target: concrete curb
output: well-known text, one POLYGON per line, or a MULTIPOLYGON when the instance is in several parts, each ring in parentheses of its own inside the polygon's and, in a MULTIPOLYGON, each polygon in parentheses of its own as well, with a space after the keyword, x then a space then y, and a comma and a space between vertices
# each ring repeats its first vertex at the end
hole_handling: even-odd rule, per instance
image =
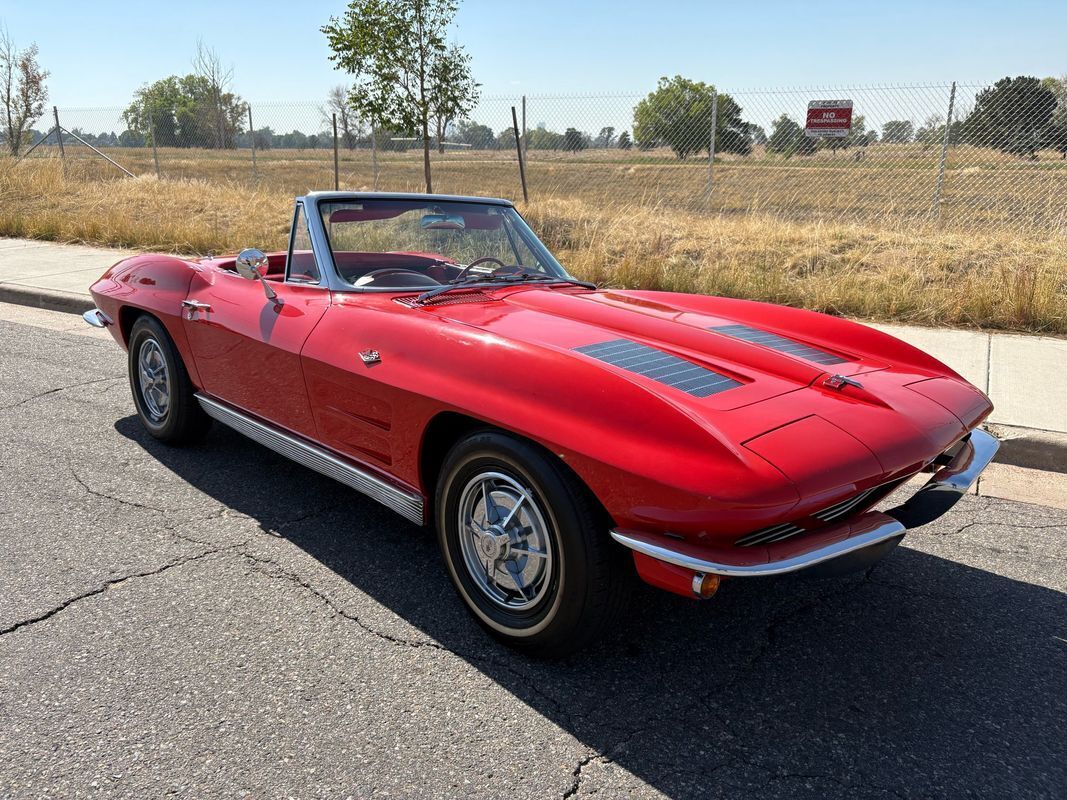
POLYGON ((1001 446, 995 459, 997 463, 1050 472, 1067 473, 1067 435, 1058 433, 1019 427, 994 424, 987 424, 982 426, 1000 440, 1001 446))
POLYGON ((81 314, 95 307, 91 298, 80 294, 0 282, 0 302, 15 304, 75 314, 81 314))

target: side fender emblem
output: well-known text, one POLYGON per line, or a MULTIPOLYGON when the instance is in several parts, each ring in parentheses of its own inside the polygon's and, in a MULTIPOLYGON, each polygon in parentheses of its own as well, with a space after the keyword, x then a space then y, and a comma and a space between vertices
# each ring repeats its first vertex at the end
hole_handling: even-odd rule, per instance
POLYGON ((847 385, 859 388, 863 388, 861 382, 841 375, 835 374, 824 380, 823 385, 833 389, 841 390, 847 385))
POLYGON ((367 365, 373 365, 381 362, 379 351, 372 349, 360 351, 359 355, 363 363, 367 365))

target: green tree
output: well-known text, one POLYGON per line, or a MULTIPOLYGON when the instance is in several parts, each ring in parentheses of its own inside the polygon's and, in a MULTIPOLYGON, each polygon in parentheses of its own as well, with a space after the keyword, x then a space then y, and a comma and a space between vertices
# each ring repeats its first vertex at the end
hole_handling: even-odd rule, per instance
MULTIPOLYGON (((716 91, 713 86, 676 76, 661 78, 655 90, 637 104, 634 110, 633 136, 642 150, 664 145, 671 148, 677 157, 683 160, 689 156, 709 149, 713 102, 716 91)), ((741 117, 741 108, 729 95, 719 93, 715 134, 717 151, 746 154, 751 151, 751 138, 747 135, 741 117)))
POLYGON ((178 132, 177 111, 183 103, 179 80, 176 76, 171 76, 143 86, 135 92, 133 100, 122 115, 130 131, 134 132, 150 142, 154 136, 157 145, 168 147, 182 146, 178 132))
POLYGON ((767 135, 764 129, 756 123, 741 123, 739 130, 748 142, 757 145, 766 145, 767 141, 767 135))
POLYGON ((1046 129, 1045 146, 1061 153, 1061 159, 1067 159, 1067 75, 1060 78, 1049 78, 1043 79, 1042 84, 1056 95, 1057 104, 1046 129))
MULTIPOLYGON (((527 145, 530 149, 545 150, 554 150, 565 149, 564 135, 557 132, 547 130, 546 126, 542 123, 533 130, 527 132, 527 145)), ((512 134, 511 143, 511 147, 514 148, 514 137, 512 134)))
POLYGON ((430 156, 431 127, 448 114, 458 116, 477 101, 478 85, 471 79, 469 57, 458 47, 448 48, 445 35, 457 9, 456 0, 351 0, 342 18, 331 17, 329 23, 321 28, 333 52, 330 58, 338 68, 346 70, 355 78, 349 94, 350 104, 358 114, 379 126, 416 133, 421 137, 426 191, 433 192, 430 156))
POLYGON ((486 125, 475 123, 469 120, 462 120, 456 125, 455 137, 458 141, 469 145, 474 149, 492 149, 496 144, 496 138, 491 128, 486 125))
POLYGON ((431 84, 435 88, 433 106, 439 153, 444 153, 445 148, 444 144, 448 130, 455 120, 464 116, 472 111, 480 94, 480 85, 474 81, 470 69, 470 58, 458 45, 452 44, 440 59, 436 59, 431 75, 431 84))
POLYGON ((29 132, 35 122, 42 116, 47 98, 47 89, 45 83, 49 73, 41 68, 37 61, 38 49, 35 43, 23 50, 18 50, 5 27, 0 27, 0 111, 3 115, 0 125, 0 135, 11 155, 17 157, 29 137, 29 132))
POLYGON ((194 73, 183 77, 171 76, 143 86, 135 94, 133 100, 123 113, 123 118, 129 129, 139 134, 150 144, 154 136, 157 145, 172 147, 234 148, 237 144, 237 133, 242 129, 248 109, 240 97, 228 91, 219 93, 209 78, 194 73))
POLYGON ((626 150, 630 150, 633 145, 630 135, 628 131, 623 131, 618 138, 617 145, 619 149, 626 150))
MULTIPOLYGON (((514 129, 510 126, 503 129, 497 134, 495 139, 497 147, 502 150, 506 150, 510 152, 515 152, 516 146, 516 141, 514 129)), ((529 134, 529 138, 532 143, 533 130, 529 134)))
POLYGON ((963 128, 966 141, 977 146, 992 147, 1008 153, 1033 157, 1044 144, 1046 131, 1057 105, 1056 94, 1035 77, 1021 76, 1015 78, 1003 78, 995 84, 980 91, 977 95, 974 109, 967 117, 963 128))
POLYGON ((882 130, 882 143, 906 143, 912 141, 914 134, 914 124, 909 120, 891 120, 884 123, 882 130))
POLYGON ((772 123, 772 131, 767 141, 767 151, 789 157, 793 155, 810 155, 814 153, 817 147, 816 140, 812 137, 807 137, 800 125, 784 114, 772 123))
POLYGON ((146 144, 144 136, 139 132, 132 130, 125 130, 118 136, 118 145, 122 147, 142 147, 146 144))
POLYGON ((577 152, 586 149, 589 143, 587 138, 583 133, 572 127, 565 129, 562 139, 562 149, 569 152, 577 152))
POLYGON ((612 126, 604 126, 601 130, 593 142, 593 146, 597 148, 609 148, 614 146, 615 142, 615 128, 612 126))
MULTIPOLYGON (((931 115, 925 121, 923 125, 916 130, 914 140, 922 145, 924 150, 935 146, 940 146, 945 139, 945 123, 943 118, 938 115, 931 115)), ((954 146, 965 139, 965 128, 966 122, 962 120, 954 120, 950 126, 949 135, 949 145, 954 146)))

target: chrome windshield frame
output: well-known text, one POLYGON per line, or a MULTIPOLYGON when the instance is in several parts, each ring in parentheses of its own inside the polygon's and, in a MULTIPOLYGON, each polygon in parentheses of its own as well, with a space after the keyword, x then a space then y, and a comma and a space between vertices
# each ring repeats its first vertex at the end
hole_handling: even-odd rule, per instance
POLYGON ((352 285, 342 278, 334 260, 323 218, 319 204, 345 202, 369 202, 377 200, 398 200, 418 202, 460 203, 500 206, 512 210, 522 224, 535 247, 528 241, 524 243, 540 258, 547 257, 548 262, 559 269, 561 278, 575 280, 539 238, 510 201, 499 198, 410 193, 340 192, 313 192, 297 198, 295 202, 304 204, 305 218, 308 225, 316 260, 322 273, 322 282, 318 285, 336 292, 359 293, 411 294, 414 287, 361 287, 352 285))

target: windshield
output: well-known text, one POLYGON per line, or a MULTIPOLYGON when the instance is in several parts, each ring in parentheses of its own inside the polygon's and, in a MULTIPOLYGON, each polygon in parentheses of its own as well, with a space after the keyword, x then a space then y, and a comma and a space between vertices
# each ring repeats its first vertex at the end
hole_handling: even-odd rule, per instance
POLYGON ((443 202, 416 200, 369 199, 365 200, 319 202, 319 208, 335 265, 341 278, 354 287, 387 290, 424 290, 458 281, 569 277, 512 207, 476 202, 443 202))

